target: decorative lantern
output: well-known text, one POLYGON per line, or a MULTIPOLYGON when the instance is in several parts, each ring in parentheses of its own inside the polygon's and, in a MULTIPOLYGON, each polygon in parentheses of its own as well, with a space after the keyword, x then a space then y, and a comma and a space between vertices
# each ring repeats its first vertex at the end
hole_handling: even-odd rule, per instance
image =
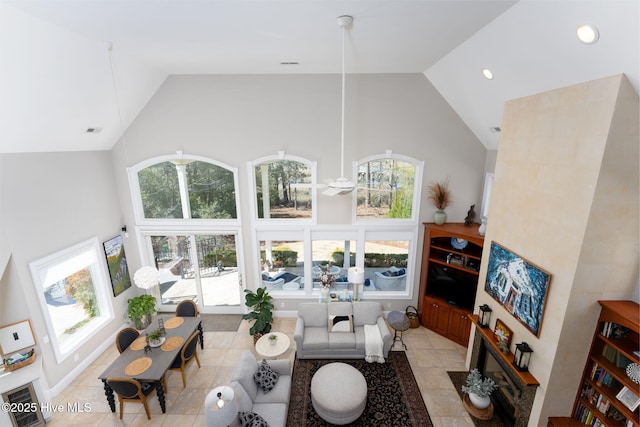
POLYGON ((528 368, 531 355, 533 351, 530 347, 525 341, 521 343, 516 345, 515 353, 514 354, 513 365, 520 371, 528 371, 528 368))
POLYGON ((479 316, 478 323, 480 327, 485 328, 489 327, 489 320, 491 315, 492 309, 486 304, 484 304, 479 307, 479 316))

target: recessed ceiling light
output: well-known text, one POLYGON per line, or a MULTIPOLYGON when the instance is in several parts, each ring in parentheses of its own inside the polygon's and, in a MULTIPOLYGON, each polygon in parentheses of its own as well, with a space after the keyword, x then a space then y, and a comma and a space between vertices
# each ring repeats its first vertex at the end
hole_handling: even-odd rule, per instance
POLYGON ((483 74, 486 79, 491 80, 494 78, 493 73, 488 68, 484 68, 482 71, 483 74))
POLYGON ((597 42, 599 38, 599 33, 596 27, 592 25, 588 24, 584 24, 577 27, 577 36, 579 40, 586 44, 592 44, 597 42))

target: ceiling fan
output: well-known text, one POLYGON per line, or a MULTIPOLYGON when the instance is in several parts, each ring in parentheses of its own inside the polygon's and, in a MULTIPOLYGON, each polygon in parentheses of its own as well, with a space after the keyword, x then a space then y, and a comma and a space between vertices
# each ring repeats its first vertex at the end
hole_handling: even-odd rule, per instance
POLYGON ((345 89, 346 85, 345 72, 345 44, 347 27, 351 25, 353 21, 353 17, 348 15, 344 15, 337 18, 338 25, 342 28, 342 91, 341 98, 342 102, 341 131, 341 176, 327 184, 325 190, 321 193, 330 196, 349 194, 355 189, 355 184, 344 176, 344 139, 345 117, 345 89))

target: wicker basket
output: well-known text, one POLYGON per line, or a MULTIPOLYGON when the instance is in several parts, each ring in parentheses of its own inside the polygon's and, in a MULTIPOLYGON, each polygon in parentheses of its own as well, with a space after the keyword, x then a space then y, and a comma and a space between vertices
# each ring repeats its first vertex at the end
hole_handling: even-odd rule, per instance
POLYGON ((29 357, 26 359, 16 363, 12 364, 7 364, 5 359, 4 367, 5 371, 11 372, 23 367, 31 364, 35 361, 36 357, 36 353, 35 353, 34 349, 33 349, 29 351, 29 357))
POLYGON ((413 306, 408 306, 405 311, 405 313, 408 318, 410 322, 410 328, 417 328, 421 325, 420 324, 418 316, 418 310, 413 306))

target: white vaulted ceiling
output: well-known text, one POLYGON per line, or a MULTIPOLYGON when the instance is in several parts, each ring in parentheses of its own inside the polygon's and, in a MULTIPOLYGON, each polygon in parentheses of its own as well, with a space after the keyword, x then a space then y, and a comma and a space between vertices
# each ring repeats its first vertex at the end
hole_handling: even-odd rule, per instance
POLYGON ((497 149, 499 135, 488 128, 500 126, 503 104, 507 100, 623 72, 638 91, 640 39, 639 35, 640 11, 637 0, 565 1, 506 0, 432 1, 259 1, 37 0, 0 0, 0 152, 108 150, 169 74, 199 74, 340 73, 341 61, 341 32, 335 18, 346 13, 355 17, 348 41, 347 73, 423 73, 488 149, 497 149), (575 38, 576 27, 587 22, 599 28, 601 38, 595 45, 584 45, 575 38), (494 81, 485 80, 480 71, 486 66, 495 73, 494 81), (103 128, 100 133, 86 134, 88 127, 103 128), (115 85, 110 73, 112 64, 116 72, 115 85), (280 65, 296 61, 299 65, 280 65))

